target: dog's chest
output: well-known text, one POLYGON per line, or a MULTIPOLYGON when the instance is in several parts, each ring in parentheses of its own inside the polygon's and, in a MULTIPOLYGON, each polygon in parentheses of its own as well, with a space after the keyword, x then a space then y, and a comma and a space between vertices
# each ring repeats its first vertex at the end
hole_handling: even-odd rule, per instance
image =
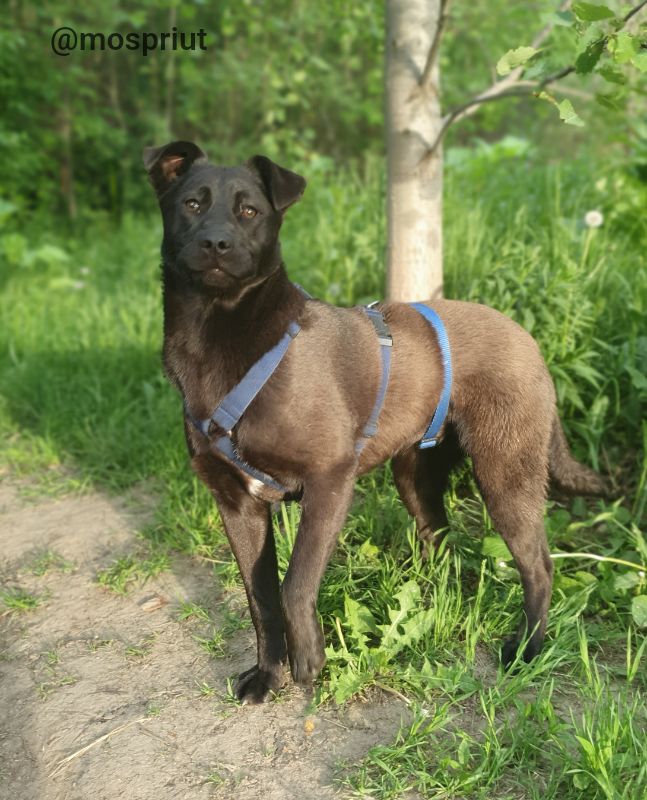
POLYGON ((228 390, 226 360, 221 354, 212 352, 207 354, 199 351, 176 338, 165 341, 163 352, 163 364, 167 377, 179 390, 186 405, 196 417, 208 417, 228 390))

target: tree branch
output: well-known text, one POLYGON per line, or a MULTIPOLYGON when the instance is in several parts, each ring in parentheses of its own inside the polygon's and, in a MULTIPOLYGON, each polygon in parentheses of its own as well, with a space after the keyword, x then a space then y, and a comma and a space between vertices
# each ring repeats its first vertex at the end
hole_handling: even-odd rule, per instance
POLYGON ((438 20, 433 40, 430 46, 423 71, 419 83, 422 88, 426 87, 429 82, 434 65, 435 64, 440 43, 448 15, 447 11, 449 4, 449 0, 441 0, 438 20))
MULTIPOLYGON (((575 71, 575 65, 571 64, 537 81, 519 80, 526 66, 521 65, 513 70, 509 74, 466 102, 452 109, 443 116, 441 126, 436 138, 431 144, 429 150, 425 155, 424 159, 433 157, 444 137, 449 127, 456 122, 475 113, 482 104, 512 96, 521 96, 540 91, 548 85, 565 77, 575 71)), ((554 25, 550 22, 537 35, 532 43, 532 47, 536 49, 549 37, 554 25)), ((616 30, 621 30, 631 18, 647 5, 647 0, 643 0, 623 17, 623 25, 616 30)), ((566 0, 560 4, 559 11, 566 10, 570 4, 570 0, 566 0)), ((601 40, 606 44, 609 37, 607 36, 601 40)))
POLYGON ((647 0, 642 0, 644 1, 640 3, 635 7, 628 12, 623 19, 623 21, 625 24, 647 4, 647 0))

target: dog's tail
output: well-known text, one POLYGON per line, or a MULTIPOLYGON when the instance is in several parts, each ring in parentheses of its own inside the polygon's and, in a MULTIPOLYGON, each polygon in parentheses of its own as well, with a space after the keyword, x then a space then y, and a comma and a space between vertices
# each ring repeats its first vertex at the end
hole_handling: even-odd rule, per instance
POLYGON ((590 468, 580 463, 573 458, 560 421, 556 413, 553 422, 549 455, 549 471, 551 480, 558 490, 570 495, 581 495, 610 497, 614 494, 609 480, 590 468))

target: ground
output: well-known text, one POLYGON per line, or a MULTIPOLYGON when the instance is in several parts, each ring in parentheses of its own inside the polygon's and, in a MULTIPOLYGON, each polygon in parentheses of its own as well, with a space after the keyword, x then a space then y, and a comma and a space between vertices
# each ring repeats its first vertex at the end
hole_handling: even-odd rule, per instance
POLYGON ((119 557, 143 545, 137 534, 151 512, 151 500, 134 493, 119 500, 94 493, 59 499, 31 500, 25 486, 0 482, 0 584, 41 600, 35 608, 21 613, 7 610, 0 617, 0 787, 2 796, 18 800, 113 800, 124 797, 142 800, 221 798, 280 800, 349 796, 334 780, 342 763, 359 760, 373 744, 391 742, 402 721, 408 720, 407 707, 399 698, 379 695, 341 707, 312 708, 307 694, 294 686, 266 706, 242 707, 231 701, 226 680, 254 662, 255 646, 252 628, 238 626, 217 648, 221 657, 210 655, 198 640, 226 628, 233 615, 244 625, 245 605, 239 590, 223 590, 207 562, 173 555, 169 569, 122 595, 101 585, 96 577, 119 557), (215 626, 207 635, 205 620, 181 619, 189 603, 208 609, 215 626))

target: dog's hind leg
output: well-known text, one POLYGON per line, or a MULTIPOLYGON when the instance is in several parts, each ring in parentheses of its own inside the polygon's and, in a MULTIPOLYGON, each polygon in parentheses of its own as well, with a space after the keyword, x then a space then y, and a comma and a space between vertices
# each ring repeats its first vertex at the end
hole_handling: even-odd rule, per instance
POLYGON ((423 543, 426 555, 430 546, 438 547, 444 536, 448 522, 444 502, 444 497, 451 471, 460 464, 464 456, 453 428, 448 426, 443 439, 438 445, 432 448, 423 449, 413 446, 392 458, 392 465, 395 483, 403 503, 416 522, 418 535, 423 543))
POLYGON ((519 572, 524 592, 524 616, 517 635, 505 643, 502 652, 504 666, 509 666, 515 659, 522 640, 526 636, 530 637, 523 653, 523 660, 529 661, 540 652, 544 639, 551 596, 553 568, 545 532, 543 519, 546 490, 547 460, 535 451, 531 453, 517 454, 516 459, 508 459, 500 453, 487 452, 472 455, 476 479, 493 524, 503 538, 512 554, 519 572))

